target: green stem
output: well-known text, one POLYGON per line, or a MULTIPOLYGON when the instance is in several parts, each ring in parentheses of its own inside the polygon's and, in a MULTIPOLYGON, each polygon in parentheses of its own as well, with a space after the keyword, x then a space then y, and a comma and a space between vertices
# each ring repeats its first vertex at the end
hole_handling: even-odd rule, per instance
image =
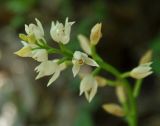
POLYGON ((138 97, 142 84, 142 81, 144 80, 140 79, 138 80, 136 80, 136 81, 133 94, 135 96, 133 97, 138 97))
POLYGON ((101 68, 99 67, 95 69, 92 73, 93 76, 95 76, 100 72, 101 68))
POLYGON ((96 50, 94 46, 93 45, 91 49, 92 51, 92 55, 93 59, 97 60, 96 61, 101 67, 102 68, 107 71, 111 73, 117 77, 118 79, 120 76, 120 72, 111 65, 107 63, 105 63, 101 57, 96 53, 96 50))
POLYGON ((59 46, 62 52, 66 54, 71 57, 73 56, 73 52, 67 48, 66 47, 64 44, 60 43, 59 42, 59 46))
POLYGON ((127 88, 128 100, 129 100, 128 103, 128 107, 129 109, 127 115, 127 121, 129 125, 130 126, 137 126, 137 110, 136 103, 136 99, 133 95, 131 87, 129 83, 127 82, 125 82, 125 87, 127 88))
POLYGON ((126 78, 130 76, 130 72, 126 72, 121 74, 121 78, 126 78))
POLYGON ((101 67, 102 68, 108 72, 109 72, 115 76, 116 76, 117 79, 122 80, 124 84, 122 85, 125 87, 126 87, 127 94, 128 96, 128 100, 127 102, 122 104, 124 108, 124 109, 126 112, 126 121, 127 121, 129 126, 137 126, 137 114, 136 99, 133 95, 131 87, 127 80, 124 78, 129 76, 129 73, 128 72, 123 75, 124 74, 122 74, 115 68, 109 64, 103 61, 103 60, 96 52, 96 50, 94 46, 91 47, 92 55, 93 59, 96 60, 96 61, 101 67))

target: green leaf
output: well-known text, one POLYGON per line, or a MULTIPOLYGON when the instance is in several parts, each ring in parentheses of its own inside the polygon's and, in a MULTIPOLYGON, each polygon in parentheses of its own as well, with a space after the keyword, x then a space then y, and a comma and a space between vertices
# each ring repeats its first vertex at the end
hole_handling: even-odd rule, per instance
POLYGON ((159 36, 153 40, 152 43, 151 47, 153 50, 153 66, 152 64, 154 72, 159 75, 160 75, 160 36, 159 36))

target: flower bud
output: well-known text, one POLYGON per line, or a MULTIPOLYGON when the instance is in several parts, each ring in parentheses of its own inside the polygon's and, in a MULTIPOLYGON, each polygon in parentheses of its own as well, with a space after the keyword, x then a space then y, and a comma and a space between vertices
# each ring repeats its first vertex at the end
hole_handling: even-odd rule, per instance
POLYGON ((126 97, 124 87, 122 86, 117 86, 116 88, 116 92, 118 99, 121 103, 124 103, 126 101, 126 97))
POLYGON ((90 39, 91 45, 97 45, 97 44, 102 36, 101 29, 102 24, 101 23, 97 23, 96 26, 95 24, 91 30, 90 39))
POLYGON ((152 50, 148 50, 142 57, 140 60, 140 63, 138 64, 144 64, 150 62, 151 62, 152 56, 152 50))
POLYGON ((99 87, 103 87, 106 86, 107 82, 108 81, 104 78, 100 76, 96 76, 95 78, 97 82, 99 87))
POLYGON ((105 104, 102 106, 105 111, 111 114, 117 116, 122 117, 126 114, 125 113, 122 108, 118 105, 113 103, 109 103, 111 104, 105 104))

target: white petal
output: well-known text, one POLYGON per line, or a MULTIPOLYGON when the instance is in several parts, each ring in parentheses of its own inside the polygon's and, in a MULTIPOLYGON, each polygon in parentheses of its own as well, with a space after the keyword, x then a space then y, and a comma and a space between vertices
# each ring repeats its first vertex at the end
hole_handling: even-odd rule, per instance
POLYGON ((91 102, 91 101, 97 92, 98 85, 96 80, 95 79, 92 75, 86 75, 82 80, 80 84, 80 95, 84 94, 82 93, 85 92, 85 96, 88 101, 91 102))
POLYGON ((87 92, 85 92, 85 96, 87 100, 88 102, 89 100, 89 93, 87 92))
POLYGON ((87 65, 99 67, 99 66, 96 62, 95 60, 94 62, 94 60, 90 58, 86 58, 85 61, 85 62, 87 65))
POLYGON ((60 42, 61 40, 63 29, 63 24, 62 24, 57 21, 56 24, 53 22, 52 21, 51 27, 50 34, 52 38, 55 42, 60 42))
POLYGON ((92 88, 89 95, 89 101, 90 103, 92 99, 93 99, 97 92, 98 85, 96 81, 94 81, 92 88))
POLYGON ((56 62, 55 64, 53 61, 45 61, 43 62, 38 66, 34 69, 36 70, 34 71, 39 72, 38 76, 35 78, 38 79, 44 76, 48 76, 54 73, 56 72, 54 71, 56 71, 58 66, 56 62))
POLYGON ((76 60, 82 59, 82 60, 87 58, 88 56, 88 55, 79 51, 75 51, 73 55, 74 59, 78 59, 76 60))
POLYGON ((82 93, 87 91, 91 90, 92 87, 95 80, 93 76, 89 75, 86 75, 82 80, 80 84, 80 95, 82 95, 82 93))
POLYGON ((72 70, 74 77, 77 75, 80 69, 80 65, 76 64, 74 64, 72 70))
POLYGON ((44 35, 44 32, 43 27, 40 21, 36 18, 34 19, 36 20, 38 27, 39 27, 42 34, 44 35))
POLYGON ((29 33, 29 26, 25 24, 25 30, 28 35, 29 33))
POLYGON ((91 55, 91 49, 89 44, 89 40, 83 35, 79 34, 81 35, 78 35, 78 40, 79 38, 80 45, 84 52, 90 55, 91 55))
POLYGON ((24 45, 22 46, 28 46, 28 43, 24 41, 22 41, 20 42, 24 45))
POLYGON ((47 85, 48 86, 49 86, 58 78, 60 74, 60 70, 57 70, 49 81, 47 85))
POLYGON ((48 59, 48 54, 46 50, 44 49, 35 49, 37 50, 33 50, 32 53, 33 54, 33 58, 39 62, 47 61, 48 59))
POLYGON ((13 54, 15 54, 21 57, 32 57, 32 48, 31 50, 30 46, 26 45, 28 46, 25 46, 16 52, 13 54))
POLYGON ((67 44, 69 42, 70 38, 71 26, 75 23, 73 22, 68 22, 68 16, 66 19, 64 28, 62 29, 65 29, 61 31, 63 31, 63 33, 61 37, 61 41, 63 44, 67 44))

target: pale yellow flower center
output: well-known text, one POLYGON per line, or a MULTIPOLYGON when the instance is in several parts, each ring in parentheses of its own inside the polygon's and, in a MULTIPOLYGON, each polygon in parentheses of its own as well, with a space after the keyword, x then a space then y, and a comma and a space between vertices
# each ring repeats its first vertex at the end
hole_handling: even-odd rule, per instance
POLYGON ((78 64, 83 65, 84 61, 81 59, 79 59, 78 62, 78 64))

